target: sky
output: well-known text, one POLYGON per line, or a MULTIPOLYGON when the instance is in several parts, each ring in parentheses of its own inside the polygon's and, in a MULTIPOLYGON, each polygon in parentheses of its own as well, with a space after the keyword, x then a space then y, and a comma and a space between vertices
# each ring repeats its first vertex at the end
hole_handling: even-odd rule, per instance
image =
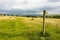
POLYGON ((54 13, 58 14, 56 13, 60 14, 60 0, 0 0, 0 9, 9 10, 15 9, 24 10, 37 10, 38 12, 42 10, 46 10, 48 13, 53 14, 53 13, 56 14, 54 13))

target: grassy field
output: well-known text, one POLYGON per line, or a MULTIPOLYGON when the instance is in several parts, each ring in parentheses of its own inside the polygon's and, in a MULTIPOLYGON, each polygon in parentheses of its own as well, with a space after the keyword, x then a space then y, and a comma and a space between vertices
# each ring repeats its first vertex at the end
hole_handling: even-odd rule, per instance
MULTIPOLYGON (((30 18, 24 17, 16 17, 4 16, 0 16, 0 40, 42 40, 42 18, 34 18, 34 20, 31 19, 31 16, 30 18)), ((60 19, 50 18, 46 18, 46 22, 44 23, 46 23, 45 28, 46 26, 46 33, 45 40, 60 40, 60 19)))

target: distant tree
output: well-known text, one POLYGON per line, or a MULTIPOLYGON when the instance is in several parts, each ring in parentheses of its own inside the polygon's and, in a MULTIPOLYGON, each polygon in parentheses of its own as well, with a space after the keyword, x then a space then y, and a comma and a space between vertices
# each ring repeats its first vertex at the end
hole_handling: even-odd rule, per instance
POLYGON ((13 14, 10 16, 15 16, 13 14))
POLYGON ((20 15, 15 15, 18 16, 20 15))
POLYGON ((58 16, 57 14, 56 18, 60 18, 59 14, 58 16))
POLYGON ((27 15, 26 17, 32 17, 28 15, 27 15))
POLYGON ((47 18, 48 18, 47 14, 46 17, 47 18))
POLYGON ((6 16, 6 14, 3 14, 3 16, 6 16))
POLYGON ((6 15, 9 16, 9 14, 6 15))
POLYGON ((0 14, 1 17, 3 14, 0 14))
POLYGON ((0 15, 1 17, 1 13, 0 15))

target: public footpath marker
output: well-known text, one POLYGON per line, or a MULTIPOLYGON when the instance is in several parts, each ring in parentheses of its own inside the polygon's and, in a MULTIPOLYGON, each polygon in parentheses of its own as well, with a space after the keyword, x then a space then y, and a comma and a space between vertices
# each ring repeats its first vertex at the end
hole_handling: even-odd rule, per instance
POLYGON ((45 10, 43 10, 43 36, 45 36, 45 10))
POLYGON ((47 13, 46 10, 43 10, 43 26, 42 33, 43 31, 42 37, 43 35, 42 40, 45 40, 45 35, 46 37, 45 30, 45 18, 47 13))

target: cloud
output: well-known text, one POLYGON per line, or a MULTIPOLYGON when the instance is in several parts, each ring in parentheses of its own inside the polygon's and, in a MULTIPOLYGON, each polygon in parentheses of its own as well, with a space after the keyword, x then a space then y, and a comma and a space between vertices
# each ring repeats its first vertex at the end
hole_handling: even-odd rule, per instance
POLYGON ((3 9, 11 9, 12 5, 16 5, 15 1, 11 0, 0 0, 0 8, 3 9))
POLYGON ((44 9, 48 10, 47 9, 49 8, 50 9, 60 9, 60 2, 52 3, 47 2, 46 4, 45 2, 44 9))
POLYGON ((23 10, 30 10, 28 11, 32 10, 35 10, 40 11, 45 9, 46 10, 49 12, 54 12, 58 13, 60 10, 60 0, 0 0, 0 9, 4 9, 8 10, 17 9, 25 11, 23 10), (57 12, 57 10, 58 10, 58 11, 57 12))
POLYGON ((20 3, 16 4, 18 5, 12 6, 12 8, 17 9, 30 9, 39 7, 43 7, 43 1, 37 0, 27 0, 22 2, 19 4, 20 3))
POLYGON ((55 13, 53 14, 57 13, 60 13, 60 1, 58 0, 47 0, 44 5, 44 9, 48 11, 50 13, 55 13), (55 3, 55 1, 56 1, 56 2, 55 3))
POLYGON ((44 0, 43 2, 43 0, 0 0, 0 5, 1 7, 0 8, 11 9, 30 9, 39 7, 43 7, 44 0))
POLYGON ((48 0, 48 2, 60 2, 60 0, 48 0))

